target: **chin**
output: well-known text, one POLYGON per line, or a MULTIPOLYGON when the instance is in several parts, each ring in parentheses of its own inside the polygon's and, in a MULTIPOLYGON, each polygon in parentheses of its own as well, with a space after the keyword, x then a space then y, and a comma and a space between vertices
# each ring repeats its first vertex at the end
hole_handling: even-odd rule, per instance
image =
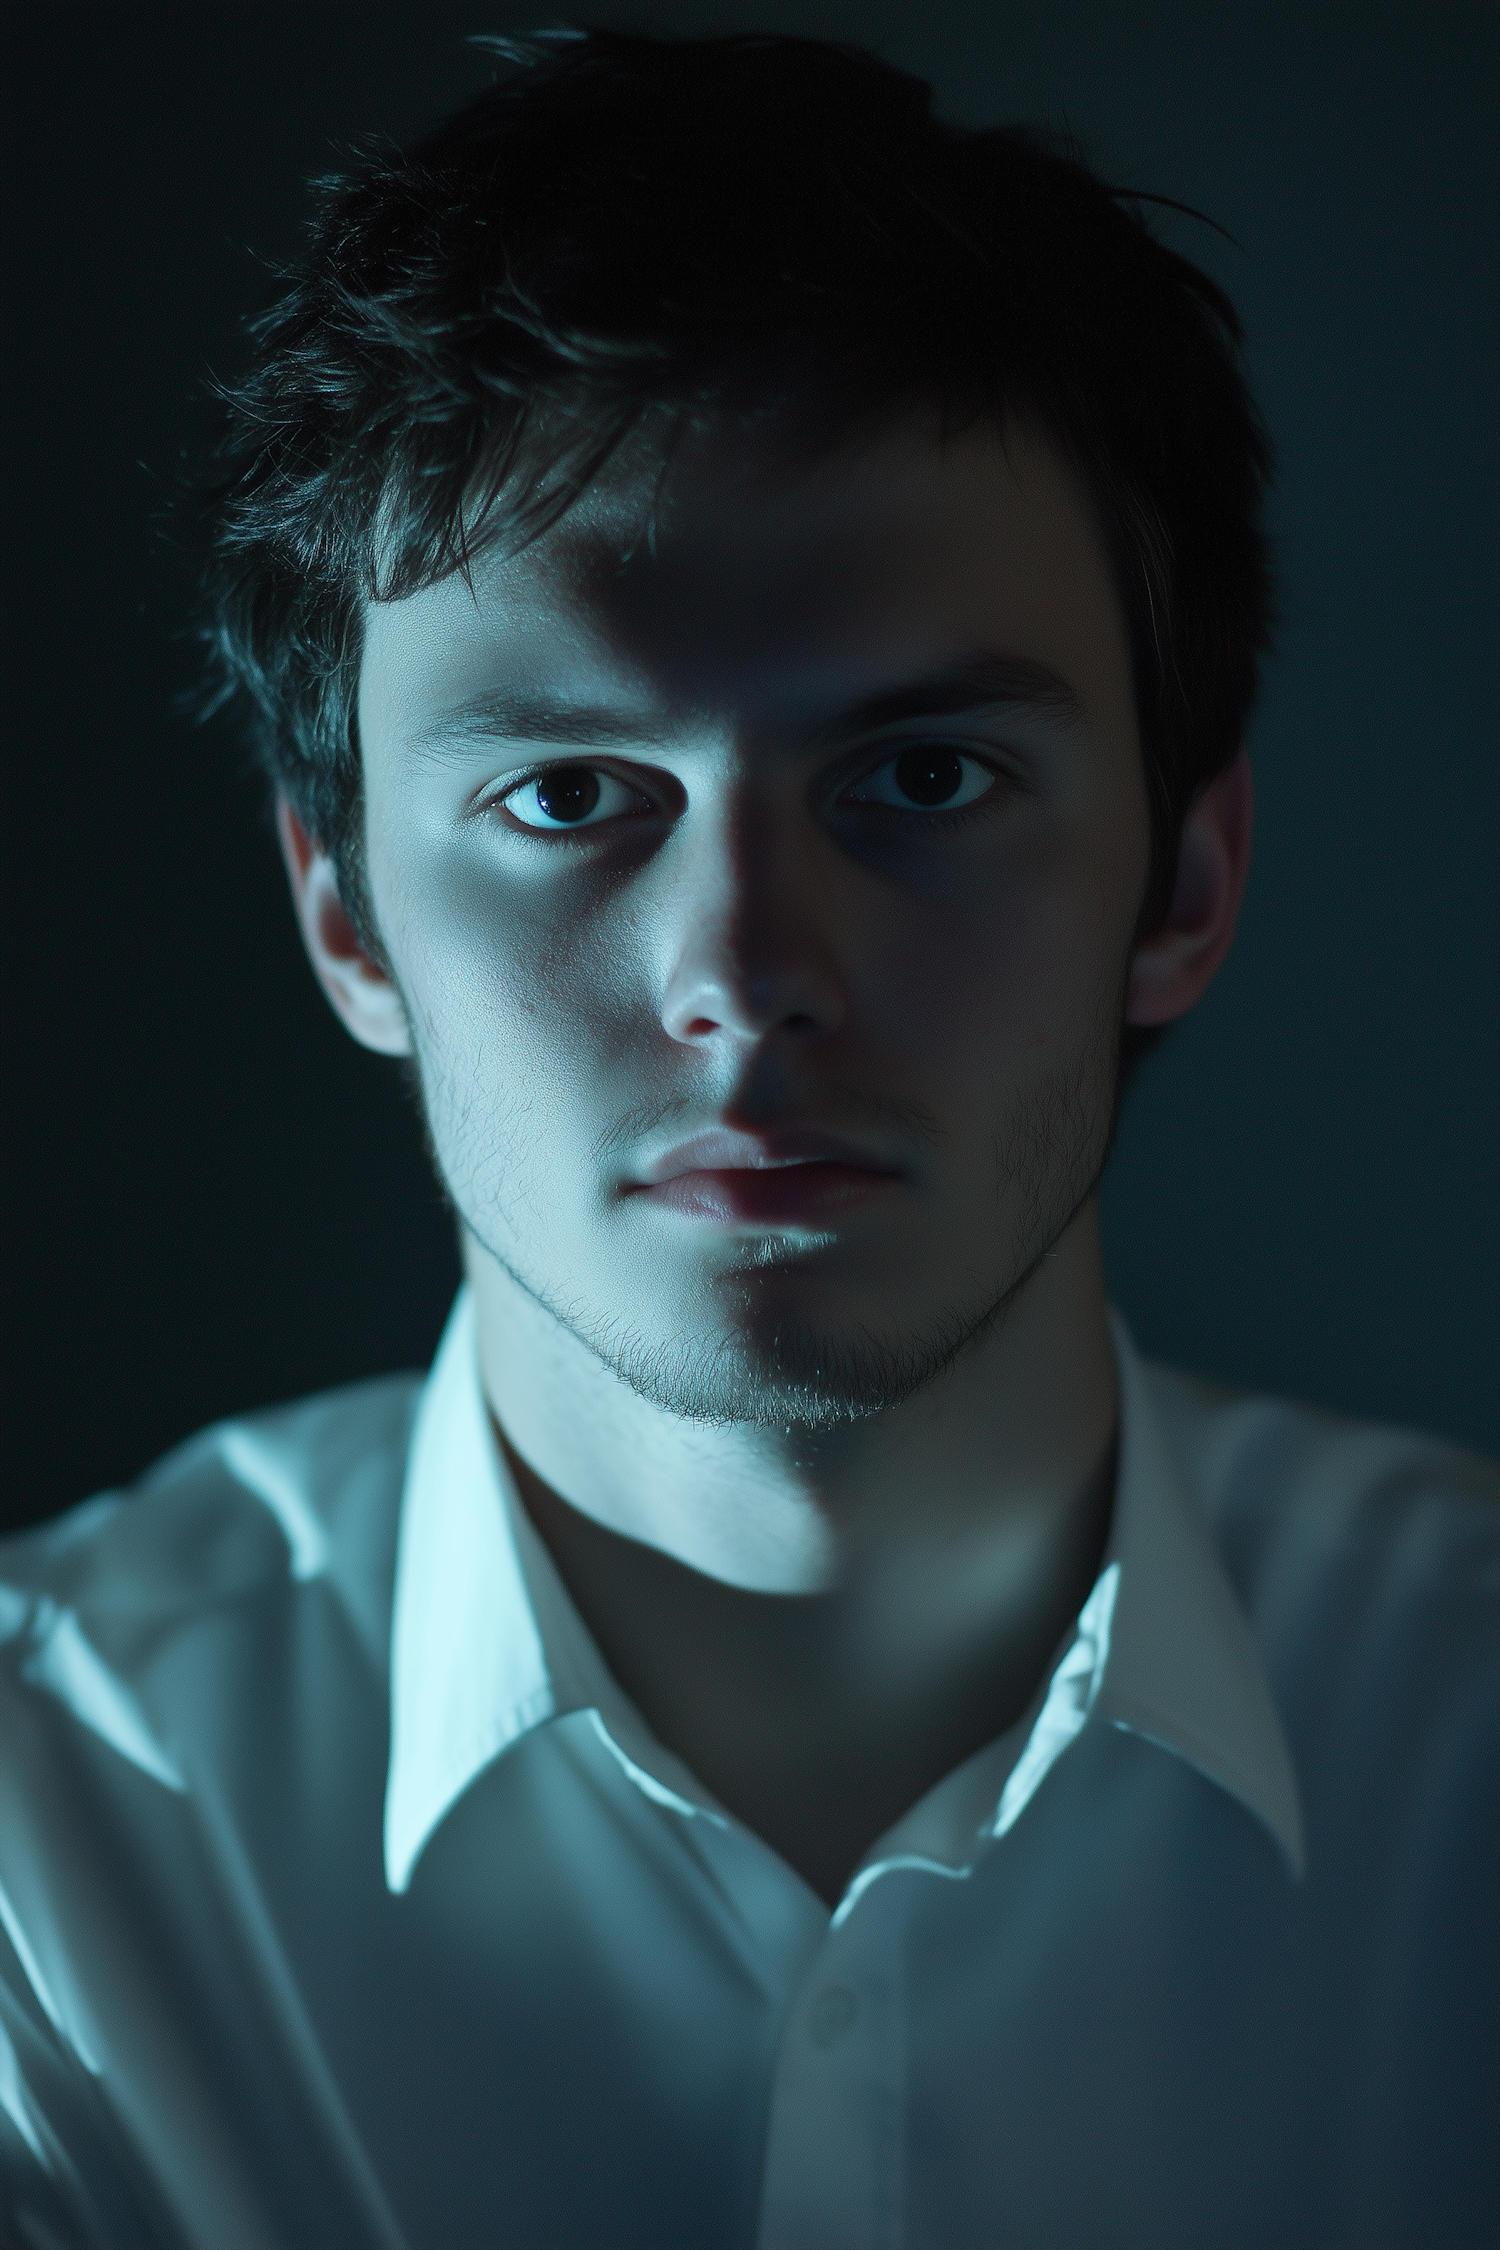
POLYGON ((711 1424, 826 1430, 886 1413, 940 1378, 973 1342, 990 1329, 1007 1299, 990 1296, 974 1307, 955 1310, 914 1331, 910 1326, 881 1333, 865 1319, 818 1318, 759 1302, 746 1318, 693 1337, 653 1338, 616 1329, 608 1340, 577 1331, 622 1380, 650 1403, 683 1419, 711 1424))

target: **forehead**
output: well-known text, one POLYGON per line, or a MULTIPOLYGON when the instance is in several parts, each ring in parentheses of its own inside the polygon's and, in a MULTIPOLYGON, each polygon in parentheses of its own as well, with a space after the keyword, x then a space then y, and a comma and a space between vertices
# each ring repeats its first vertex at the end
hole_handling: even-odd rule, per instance
POLYGON ((518 553, 483 550, 470 571, 368 611, 359 699, 362 734, 404 736, 477 696, 537 693, 651 711, 802 720, 979 653, 1018 657, 1058 672, 1101 727, 1134 736, 1128 638, 1102 540, 1083 482, 1045 436, 1023 426, 979 427, 944 442, 930 421, 914 418, 812 459, 717 433, 683 450, 664 482, 657 462, 630 461, 589 491, 551 531, 518 553))

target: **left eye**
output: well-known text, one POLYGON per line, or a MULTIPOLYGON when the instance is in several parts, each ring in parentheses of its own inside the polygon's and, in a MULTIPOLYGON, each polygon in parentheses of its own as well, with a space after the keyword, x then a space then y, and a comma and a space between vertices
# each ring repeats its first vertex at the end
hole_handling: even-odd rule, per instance
POLYGON ((521 827, 554 832, 592 825, 642 809, 641 795, 611 774, 583 765, 556 766, 527 779, 498 801, 521 827))
POLYGON ((906 749, 860 781, 848 794, 856 801, 908 810, 943 811, 962 808, 977 802, 993 788, 996 777, 991 767, 944 744, 923 744, 906 749))

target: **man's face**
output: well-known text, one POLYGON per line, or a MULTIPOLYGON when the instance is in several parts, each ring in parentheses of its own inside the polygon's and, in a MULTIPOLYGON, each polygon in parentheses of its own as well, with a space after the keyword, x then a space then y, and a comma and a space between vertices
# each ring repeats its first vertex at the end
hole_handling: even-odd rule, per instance
POLYGON ((476 1260, 493 1259, 641 1392, 690 1416, 815 1424, 887 1404, 937 1373, 1004 1303, 1088 1197, 1108 1147, 1128 956, 1148 866, 1148 816, 1125 631, 1097 530, 1079 484, 1043 440, 978 431, 945 446, 914 422, 815 466, 706 446, 679 468, 652 540, 640 537, 651 481, 617 478, 533 547, 369 612, 359 695, 371 901, 411 1027, 435 1152, 476 1260))

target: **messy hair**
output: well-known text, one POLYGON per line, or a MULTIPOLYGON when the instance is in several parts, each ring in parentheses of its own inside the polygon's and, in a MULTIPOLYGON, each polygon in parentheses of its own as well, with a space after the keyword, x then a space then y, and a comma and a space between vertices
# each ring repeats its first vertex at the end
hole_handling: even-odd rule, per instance
POLYGON ((366 607, 432 585, 496 540, 516 549, 555 523, 623 451, 648 438, 664 457, 695 423, 816 398, 830 444, 861 422, 931 403, 950 428, 1029 415, 1064 452, 1090 491, 1129 634, 1153 839, 1139 934, 1159 925, 1170 898, 1186 808, 1239 749, 1274 620, 1272 578, 1261 516, 1272 451, 1240 365, 1241 326, 1223 290, 1153 233, 1141 206, 1167 200, 1102 182, 1067 142, 1029 126, 966 128, 935 117, 929 85, 856 48, 770 34, 671 39, 597 30, 489 40, 497 82, 413 148, 369 145, 343 174, 318 181, 306 253, 252 327, 253 364, 222 391, 215 467, 203 490, 205 707, 240 701, 266 772, 331 858, 356 928, 379 955, 367 886, 356 695, 366 607))

